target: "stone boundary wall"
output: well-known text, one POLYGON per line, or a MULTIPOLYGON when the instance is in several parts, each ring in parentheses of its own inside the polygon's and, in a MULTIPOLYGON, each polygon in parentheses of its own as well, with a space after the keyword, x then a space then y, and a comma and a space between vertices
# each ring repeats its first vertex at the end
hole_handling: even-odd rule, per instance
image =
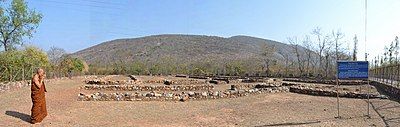
POLYGON ((11 90, 14 90, 25 87, 32 85, 30 84, 30 80, 26 80, 24 81, 20 81, 5 83, 0 83, 0 93, 11 90))
POLYGON ((379 82, 375 81, 371 81, 371 85, 375 86, 377 89, 382 90, 392 98, 398 101, 400 101, 400 88, 393 86, 389 85, 379 82))
MULTIPOLYGON (((290 78, 286 78, 284 79, 283 80, 283 81, 294 82, 311 83, 328 84, 336 85, 336 80, 316 80, 304 79, 290 78)), ((366 81, 358 80, 341 80, 340 83, 340 85, 354 85, 367 84, 367 82, 366 81)))
POLYGON ((82 87, 86 90, 105 90, 124 91, 194 91, 201 90, 206 91, 215 89, 213 85, 156 85, 158 86, 153 85, 149 86, 137 85, 86 85, 82 87))
POLYGON ((177 101, 200 100, 215 99, 230 98, 234 98, 246 96, 253 94, 270 93, 283 92, 287 92, 290 90, 286 87, 275 87, 271 88, 263 88, 261 89, 255 88, 247 90, 236 90, 218 91, 196 92, 191 92, 193 91, 178 93, 166 92, 162 92, 158 93, 153 91, 152 92, 142 93, 137 92, 131 93, 127 92, 123 93, 105 93, 99 92, 91 94, 87 94, 81 93, 78 96, 78 101, 177 101))
MULTIPOLYGON (((313 95, 318 96, 322 96, 337 97, 337 91, 332 90, 328 90, 312 88, 300 86, 291 86, 289 89, 290 92, 302 94, 313 95)), ((366 93, 362 93, 346 91, 339 91, 339 97, 352 98, 358 98, 363 99, 367 98, 368 94, 366 93)), ((370 98, 378 98, 381 96, 374 94, 370 94, 370 98)))
POLYGON ((233 87, 237 89, 244 89, 259 88, 263 88, 276 87, 280 87, 283 85, 280 83, 258 83, 256 84, 245 84, 231 85, 231 89, 233 87))
POLYGON ((122 80, 116 81, 106 80, 94 79, 92 80, 87 80, 83 81, 87 84, 100 85, 122 85, 135 84, 139 84, 139 82, 132 80, 122 80))
POLYGON ((83 81, 87 84, 102 85, 127 85, 144 84, 144 83, 151 84, 163 84, 167 81, 171 83, 171 85, 186 85, 197 84, 201 84, 208 83, 205 81, 198 81, 193 79, 181 80, 150 80, 144 81, 136 80, 107 80, 97 79, 93 79, 91 80, 87 80, 83 81))
MULTIPOLYGON (((31 86, 31 80, 26 80, 22 81, 18 81, 5 83, 0 83, 0 93, 11 90, 15 90, 29 86, 31 86)), ((45 79, 45 82, 46 84, 60 80, 69 79, 68 77, 64 77, 60 78, 50 79, 45 79)), ((82 76, 77 76, 78 78, 82 76)))

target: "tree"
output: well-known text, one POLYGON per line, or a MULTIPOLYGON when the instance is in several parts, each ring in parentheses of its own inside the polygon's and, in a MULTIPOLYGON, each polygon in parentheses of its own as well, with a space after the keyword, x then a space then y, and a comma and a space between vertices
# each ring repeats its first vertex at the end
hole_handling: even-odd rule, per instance
POLYGON ((329 41, 329 36, 325 36, 321 33, 321 29, 318 27, 314 29, 313 28, 312 34, 316 36, 317 38, 318 49, 317 50, 319 58, 318 68, 321 69, 318 72, 319 76, 320 75, 322 71, 322 67, 324 58, 324 52, 326 49, 328 44, 327 44, 329 41))
POLYGON ((25 80, 27 76, 29 78, 34 70, 35 69, 40 67, 43 68, 47 68, 49 64, 48 58, 46 54, 41 50, 38 48, 32 46, 28 46, 21 50, 13 50, 5 52, 0 52, 0 81, 8 81, 25 80))
POLYGON ((392 41, 388 50, 389 56, 389 64, 391 65, 393 61, 393 57, 394 47, 395 49, 394 45, 393 41, 392 41))
POLYGON ((266 65, 262 67, 266 69, 265 71, 267 76, 270 76, 270 68, 271 64, 276 63, 276 60, 271 59, 273 58, 273 55, 276 49, 275 50, 275 45, 270 46, 266 44, 262 44, 262 49, 263 47, 261 55, 264 57, 263 60, 265 64, 266 65))
POLYGON ((341 31, 337 30, 339 31, 334 32, 336 31, 332 31, 332 35, 334 43, 335 49, 335 54, 336 60, 340 60, 341 59, 339 53, 340 55, 341 50, 341 46, 342 42, 341 44, 341 39, 344 38, 344 35, 341 31))
POLYGON ((62 56, 67 54, 67 53, 64 49, 52 46, 47 53, 48 56, 51 63, 55 64, 59 63, 62 56))
POLYGON ((399 43, 398 36, 396 36, 394 42, 395 40, 395 44, 394 51, 395 49, 394 53, 396 58, 395 57, 396 60, 396 64, 398 61, 399 50, 398 52, 399 48, 399 43))
POLYGON ((62 59, 59 66, 60 66, 63 73, 67 75, 68 75, 71 79, 72 73, 76 72, 77 73, 81 73, 88 69, 88 67, 84 61, 80 59, 71 57, 72 56, 66 55, 62 57, 62 59))
POLYGON ((357 61, 357 50, 358 42, 357 35, 355 35, 353 39, 354 43, 354 45, 352 57, 353 59, 351 60, 356 61, 357 61))
POLYGON ((47 54, 51 64, 50 63, 49 71, 52 71, 46 76, 55 77, 61 77, 62 73, 62 67, 59 66, 62 59, 61 58, 65 55, 67 55, 66 51, 64 49, 52 46, 47 52, 47 54))
POLYGON ((300 77, 303 76, 304 68, 304 63, 302 59, 302 54, 299 50, 299 46, 298 42, 297 37, 292 37, 294 38, 288 38, 288 40, 293 50, 293 52, 295 55, 297 59, 298 68, 300 77))
POLYGON ((11 7, 6 9, 4 7, 0 7, 0 41, 5 51, 16 48, 14 46, 16 45, 23 44, 22 41, 23 37, 32 37, 32 35, 35 31, 41 21, 42 17, 42 15, 34 10, 30 10, 27 5, 27 3, 23 0, 13 0, 11 3, 11 7))
POLYGON ((306 48, 305 51, 306 56, 306 60, 307 64, 305 69, 308 76, 310 74, 310 70, 315 70, 314 69, 314 66, 312 64, 312 58, 314 51, 312 50, 313 48, 311 44, 310 45, 311 41, 311 40, 309 36, 305 36, 305 39, 303 41, 303 47, 306 48), (310 69, 310 65, 313 68, 311 69, 310 69))
POLYGON ((281 53, 282 57, 283 55, 284 61, 284 65, 285 63, 284 70, 284 76, 288 76, 289 68, 290 67, 289 62, 290 62, 289 55, 288 53, 281 53))

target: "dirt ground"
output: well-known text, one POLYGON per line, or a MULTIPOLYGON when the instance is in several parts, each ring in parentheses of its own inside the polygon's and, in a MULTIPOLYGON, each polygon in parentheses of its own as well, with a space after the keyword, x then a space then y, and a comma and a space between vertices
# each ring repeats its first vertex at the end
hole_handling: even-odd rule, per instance
MULTIPOLYGON (((41 124, 36 126, 175 126, 283 126, 400 126, 400 103, 389 100, 372 99, 371 114, 370 120, 364 116, 367 112, 366 100, 342 98, 340 100, 340 111, 342 118, 338 119, 334 118, 337 114, 336 105, 336 98, 312 96, 290 93, 277 93, 263 94, 237 98, 213 100, 178 102, 142 102, 136 101, 132 102, 100 101, 102 102, 89 101, 85 102, 76 100, 80 91, 79 87, 83 85, 83 79, 74 79, 72 80, 63 80, 47 84, 47 91, 46 96, 49 115, 41 124)), ((30 93, 30 88, 26 87, 18 90, 0 93, 0 126, 32 126, 29 122, 31 104, 30 93)))

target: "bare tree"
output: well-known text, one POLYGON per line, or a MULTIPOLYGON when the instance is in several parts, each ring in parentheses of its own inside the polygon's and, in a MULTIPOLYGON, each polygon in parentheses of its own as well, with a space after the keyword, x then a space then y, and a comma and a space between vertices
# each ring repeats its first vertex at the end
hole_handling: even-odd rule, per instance
POLYGON ((263 68, 267 69, 265 71, 267 76, 270 76, 270 68, 271 64, 274 64, 272 63, 277 62, 271 58, 273 58, 273 55, 276 49, 275 50, 275 45, 270 46, 266 44, 262 44, 263 49, 262 51, 262 55, 264 58, 263 57, 264 64, 263 68))
POLYGON ((54 64, 56 64, 60 62, 60 58, 64 55, 68 54, 67 53, 64 49, 52 46, 47 53, 48 57, 51 63, 52 62, 54 64))
POLYGON ((342 52, 342 50, 341 45, 342 47, 341 39, 345 38, 344 37, 344 34, 339 30, 335 31, 337 32, 333 31, 332 32, 333 40, 335 44, 335 54, 336 60, 342 59, 340 57, 340 52, 342 52))
POLYGON ((398 59, 399 51, 398 52, 399 48, 399 43, 398 36, 396 36, 394 41, 395 43, 394 50, 396 65, 398 63, 398 59))
POLYGON ((311 40, 309 36, 305 36, 305 39, 303 41, 303 47, 307 49, 305 49, 306 59, 306 66, 305 70, 308 76, 309 73, 310 75, 310 71, 313 70, 314 70, 315 67, 311 64, 313 64, 312 60, 312 56, 314 52, 313 50, 313 46, 311 44, 311 40))
POLYGON ((304 61, 302 59, 302 54, 299 48, 299 44, 297 43, 299 43, 297 37, 292 37, 294 38, 288 38, 289 44, 290 44, 297 59, 298 68, 300 77, 302 77, 304 72, 304 61))
MULTIPOLYGON (((319 70, 317 71, 319 76, 320 76, 322 71, 323 71, 323 66, 322 68, 324 57, 325 54, 329 54, 328 53, 324 53, 324 52, 326 49, 330 40, 330 37, 329 36, 325 36, 321 33, 321 29, 318 27, 314 29, 313 29, 312 33, 315 37, 316 35, 317 40, 317 44, 318 44, 317 50, 319 58, 319 61, 318 66, 319 70)), ((329 58, 327 57, 325 56, 325 58, 329 58)))
POLYGON ((289 63, 290 59, 289 58, 289 54, 285 53, 280 54, 283 56, 284 60, 284 65, 285 63, 284 69, 285 67, 284 74, 286 76, 288 76, 289 67, 290 67, 289 63))

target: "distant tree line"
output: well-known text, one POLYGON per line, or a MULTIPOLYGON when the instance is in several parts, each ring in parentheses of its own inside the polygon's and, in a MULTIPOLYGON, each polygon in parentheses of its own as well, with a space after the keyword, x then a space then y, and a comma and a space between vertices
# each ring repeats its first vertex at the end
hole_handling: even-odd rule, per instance
POLYGON ((0 51, 0 82, 7 81, 11 81, 28 80, 32 78, 32 76, 36 71, 36 69, 41 68, 45 69, 47 74, 46 74, 48 78, 66 77, 70 76, 81 75, 88 71, 88 67, 84 61, 80 59, 72 57, 65 53, 58 57, 54 57, 51 53, 54 52, 54 47, 50 49, 47 53, 40 49, 36 47, 32 46, 26 46, 21 49, 13 49, 6 51, 0 51), (50 59, 49 57, 57 58, 55 59, 50 59))
POLYGON ((335 77, 336 71, 336 60, 356 60, 357 52, 357 45, 358 41, 356 35, 353 39, 354 43, 354 48, 351 50, 345 47, 344 35, 340 30, 323 33, 320 28, 314 28, 310 34, 308 34, 301 38, 295 37, 289 37, 287 40, 290 47, 285 49, 290 51, 290 53, 278 53, 284 58, 280 60, 272 56, 276 55, 276 47, 273 45, 259 45, 264 49, 260 52, 261 58, 252 58, 244 60, 214 59, 210 58, 199 61, 180 62, 174 59, 166 57, 158 59, 154 62, 149 62, 145 60, 134 60, 133 62, 117 61, 109 65, 103 65, 91 64, 89 68, 89 74, 124 74, 147 75, 162 75, 177 74, 200 75, 215 75, 238 76, 258 76, 281 77, 295 77, 308 78, 331 79, 335 77))

